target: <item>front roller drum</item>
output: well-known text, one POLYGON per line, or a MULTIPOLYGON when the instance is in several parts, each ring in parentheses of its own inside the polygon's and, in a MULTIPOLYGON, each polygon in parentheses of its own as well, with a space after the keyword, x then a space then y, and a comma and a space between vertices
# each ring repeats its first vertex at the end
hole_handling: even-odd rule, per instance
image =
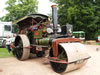
POLYGON ((20 35, 19 35, 15 38, 14 47, 15 45, 14 52, 15 56, 20 60, 24 60, 29 58, 30 52, 30 47, 29 49, 30 44, 28 39, 26 35, 22 34, 20 35))
POLYGON ((87 50, 84 45, 83 45, 80 43, 60 43, 58 47, 58 57, 53 57, 53 51, 51 48, 49 55, 51 58, 50 57, 50 62, 51 66, 55 72, 59 73, 72 71, 80 68, 84 65, 86 64, 88 58, 89 60, 90 57, 86 52, 85 50, 87 50), (56 59, 57 58, 59 59, 56 59))

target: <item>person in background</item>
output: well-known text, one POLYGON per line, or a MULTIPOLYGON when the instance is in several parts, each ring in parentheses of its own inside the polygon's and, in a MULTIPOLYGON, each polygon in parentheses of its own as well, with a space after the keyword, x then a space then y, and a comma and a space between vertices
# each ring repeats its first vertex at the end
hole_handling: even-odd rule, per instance
POLYGON ((9 35, 6 40, 6 44, 9 54, 11 51, 11 47, 10 49, 11 40, 9 35))
POLYGON ((16 34, 13 34, 13 37, 11 39, 10 48, 12 51, 14 44, 13 46, 16 36, 16 34))
POLYGON ((98 35, 98 43, 100 46, 100 35, 98 35))
POLYGON ((13 37, 11 38, 11 42, 14 43, 16 35, 17 34, 13 34, 13 37))
MULTIPOLYGON (((100 35, 98 35, 98 43, 100 46, 100 35)), ((98 51, 100 50, 100 47, 96 48, 97 52, 98 51)))

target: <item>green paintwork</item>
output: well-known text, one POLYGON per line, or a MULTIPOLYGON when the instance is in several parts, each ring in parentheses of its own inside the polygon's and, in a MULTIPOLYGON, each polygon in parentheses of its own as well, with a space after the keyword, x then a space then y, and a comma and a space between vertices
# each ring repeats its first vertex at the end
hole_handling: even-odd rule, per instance
POLYGON ((49 38, 44 38, 42 39, 39 40, 39 45, 49 45, 49 38))
POLYGON ((34 31, 34 38, 38 39, 36 38, 42 38, 43 33, 40 29, 39 31, 34 31))

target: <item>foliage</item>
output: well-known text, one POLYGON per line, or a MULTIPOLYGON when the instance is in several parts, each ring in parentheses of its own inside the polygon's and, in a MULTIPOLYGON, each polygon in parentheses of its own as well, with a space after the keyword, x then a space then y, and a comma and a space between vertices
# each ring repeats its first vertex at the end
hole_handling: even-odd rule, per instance
POLYGON ((8 57, 13 56, 13 54, 8 52, 9 51, 5 48, 0 48, 0 58, 8 57))
MULTIPOLYGON (((38 5, 38 1, 36 0, 9 0, 6 2, 7 6, 5 9, 5 10, 9 12, 7 14, 1 18, 0 19, 2 21, 7 21, 5 22, 10 21, 15 22, 17 20, 23 17, 24 16, 28 15, 29 14, 36 13, 37 11, 38 5)), ((18 30, 18 29, 16 25, 13 26, 15 31, 13 32, 17 32, 18 30)))
POLYGON ((100 35, 100 0, 49 0, 52 1, 58 4, 58 18, 59 16, 58 20, 61 25, 66 25, 64 24, 69 23, 73 25, 74 31, 81 31, 79 30, 87 32, 86 33, 86 39, 97 39, 98 32, 100 35))
POLYGON ((37 12, 38 2, 37 0, 9 0, 6 2, 7 6, 7 7, 4 9, 8 11, 8 12, 5 17, 4 15, 1 19, 3 21, 15 21, 24 16, 29 14, 36 13, 37 12))

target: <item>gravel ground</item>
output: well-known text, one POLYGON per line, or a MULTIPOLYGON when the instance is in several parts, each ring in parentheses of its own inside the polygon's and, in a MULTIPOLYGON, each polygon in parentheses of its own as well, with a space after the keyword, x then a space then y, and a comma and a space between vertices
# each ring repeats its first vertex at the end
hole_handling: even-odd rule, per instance
POLYGON ((88 63, 80 69, 67 73, 59 74, 54 72, 51 67, 49 63, 46 62, 48 61, 43 58, 35 58, 24 61, 20 61, 15 58, 16 57, 4 58, 0 58, 0 75, 100 75, 100 50, 97 51, 96 48, 99 48, 99 46, 93 45, 86 45, 87 49, 88 47, 88 52, 91 57, 88 61, 88 63))

